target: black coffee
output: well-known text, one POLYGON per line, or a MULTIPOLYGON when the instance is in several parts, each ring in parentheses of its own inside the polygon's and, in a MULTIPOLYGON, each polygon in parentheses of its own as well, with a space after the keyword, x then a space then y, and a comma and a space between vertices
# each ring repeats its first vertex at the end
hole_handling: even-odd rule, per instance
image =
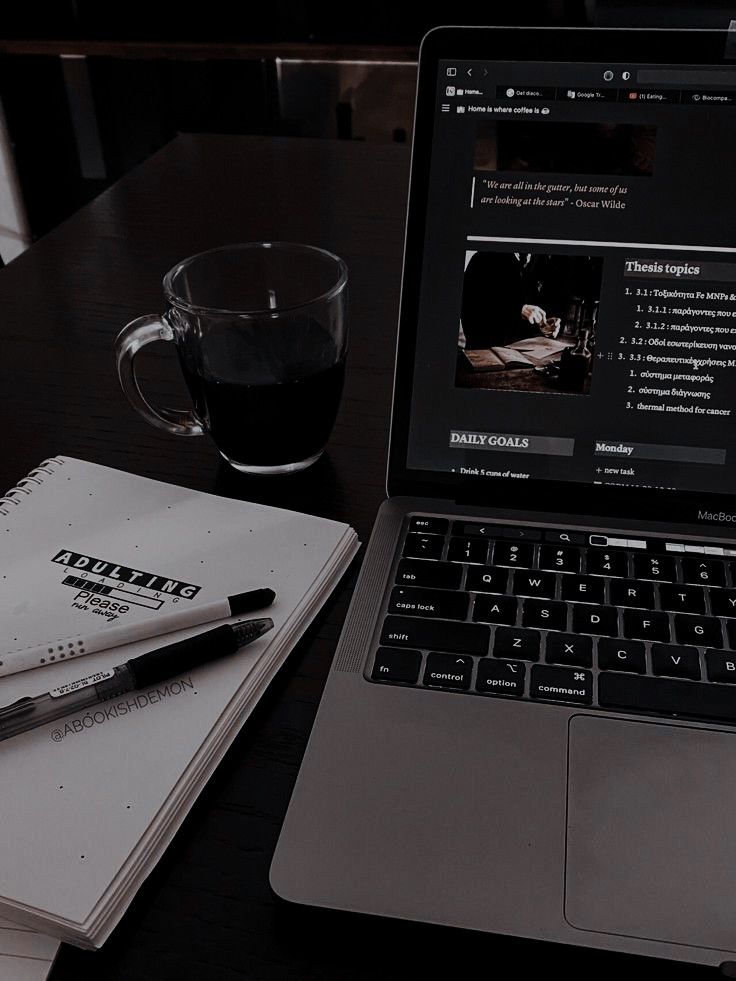
POLYGON ((302 461, 315 455, 325 446, 335 421, 344 382, 345 358, 338 356, 333 337, 320 325, 312 322, 292 331, 282 325, 271 334, 266 327, 261 338, 252 332, 246 337, 232 329, 199 338, 196 348, 189 349, 184 338, 179 350, 183 371, 199 417, 224 455, 233 461, 252 466, 276 466, 302 461))

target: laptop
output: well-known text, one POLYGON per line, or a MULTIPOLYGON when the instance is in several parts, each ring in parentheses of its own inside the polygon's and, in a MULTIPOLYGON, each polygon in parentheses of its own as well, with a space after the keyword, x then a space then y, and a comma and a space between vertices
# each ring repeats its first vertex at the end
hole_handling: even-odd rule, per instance
POLYGON ((713 965, 736 960, 736 514, 736 63, 728 61, 727 31, 443 28, 428 33, 421 47, 386 499, 379 512, 272 864, 271 887, 292 902, 713 965))

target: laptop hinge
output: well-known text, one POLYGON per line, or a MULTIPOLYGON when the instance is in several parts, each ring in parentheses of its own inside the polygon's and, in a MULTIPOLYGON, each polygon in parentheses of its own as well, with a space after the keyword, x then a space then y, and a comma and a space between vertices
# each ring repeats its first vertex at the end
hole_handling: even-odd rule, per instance
MULTIPOLYGON (((531 487, 525 488, 514 486, 514 493, 507 496, 499 495, 498 488, 494 488, 495 493, 489 494, 487 490, 480 488, 466 490, 455 495, 454 500, 456 505, 482 508, 505 509, 512 511, 526 510, 539 511, 540 494, 538 489, 533 491, 531 487)), ((557 506, 555 510, 562 510, 557 506)))

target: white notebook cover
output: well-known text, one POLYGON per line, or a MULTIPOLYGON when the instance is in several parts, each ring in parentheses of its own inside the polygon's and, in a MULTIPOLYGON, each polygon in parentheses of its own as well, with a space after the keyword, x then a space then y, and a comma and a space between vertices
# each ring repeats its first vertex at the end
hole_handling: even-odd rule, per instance
MULTIPOLYGON (((36 912, 72 924, 85 924, 150 826, 264 651, 286 630, 293 633, 293 613, 341 548, 353 555, 357 542, 349 526, 320 518, 211 496, 68 458, 54 458, 35 474, 35 480, 0 509, 0 644, 4 650, 63 637, 106 623, 113 607, 90 603, 69 577, 85 576, 116 586, 111 571, 136 570, 144 574, 120 585, 128 618, 151 617, 185 603, 202 602, 251 588, 272 587, 278 600, 267 612, 276 621, 273 632, 239 653, 144 692, 133 694, 0 743, 0 909, 7 916, 7 902, 32 924, 36 912), (97 562, 83 564, 80 555, 97 562)), ((0 678, 0 705, 42 691, 122 662, 162 643, 152 640, 0 678)), ((167 637, 167 642, 202 629, 196 628, 167 637)))

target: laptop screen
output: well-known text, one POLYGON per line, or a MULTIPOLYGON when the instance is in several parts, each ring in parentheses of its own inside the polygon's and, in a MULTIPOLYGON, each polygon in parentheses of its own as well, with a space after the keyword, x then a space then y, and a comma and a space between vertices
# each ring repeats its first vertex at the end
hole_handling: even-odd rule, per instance
POLYGON ((517 482, 547 480, 732 494, 736 486, 736 67, 440 60, 438 74, 407 458, 409 469, 517 482))

